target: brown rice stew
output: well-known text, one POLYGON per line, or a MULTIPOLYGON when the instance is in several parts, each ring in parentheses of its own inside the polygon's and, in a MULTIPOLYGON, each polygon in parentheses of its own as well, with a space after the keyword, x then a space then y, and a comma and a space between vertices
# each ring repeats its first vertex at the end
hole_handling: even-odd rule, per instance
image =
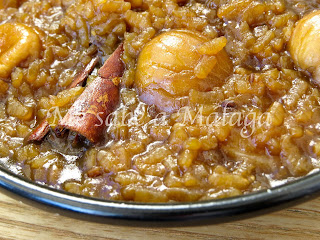
POLYGON ((230 197, 270 188, 318 171, 320 164, 320 10, 320 1, 313 0, 96 0, 5 0, 0 2, 0 161, 2 165, 32 181, 69 192, 102 199, 147 202, 187 202, 230 197))

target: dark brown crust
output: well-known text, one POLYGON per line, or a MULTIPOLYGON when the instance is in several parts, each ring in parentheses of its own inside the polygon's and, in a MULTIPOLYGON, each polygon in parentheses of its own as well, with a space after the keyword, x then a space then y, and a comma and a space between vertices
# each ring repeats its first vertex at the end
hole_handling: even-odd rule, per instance
POLYGON ((60 131, 66 129, 74 131, 85 137, 93 143, 97 143, 101 138, 103 134, 107 117, 112 113, 119 100, 119 79, 122 75, 124 70, 124 65, 121 59, 123 48, 122 43, 109 58, 98 72, 99 76, 89 85, 75 102, 62 120, 58 123, 57 130, 60 131))
POLYGON ((40 141, 48 134, 50 130, 50 126, 47 120, 48 119, 44 119, 33 131, 31 135, 28 137, 28 141, 40 141))

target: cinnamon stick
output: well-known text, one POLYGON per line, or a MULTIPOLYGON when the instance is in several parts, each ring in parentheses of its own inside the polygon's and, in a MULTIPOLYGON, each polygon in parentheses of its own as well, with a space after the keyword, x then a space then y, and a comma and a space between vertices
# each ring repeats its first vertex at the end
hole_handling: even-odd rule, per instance
POLYGON ((112 113, 119 100, 119 79, 122 75, 124 70, 124 65, 121 59, 123 48, 122 43, 107 60, 98 72, 99 76, 89 85, 74 103, 65 116, 59 123, 56 130, 61 132, 66 129, 77 132, 79 134, 85 137, 93 143, 97 143, 101 138, 103 134, 105 125, 105 120, 107 119, 108 115, 112 113))
MULTIPOLYGON (((99 61, 99 57, 97 56, 92 59, 84 69, 78 73, 68 88, 73 88, 84 82, 89 75, 93 70, 99 61)), ((47 117, 40 122, 40 123, 33 131, 27 140, 28 142, 35 141, 40 141, 48 134, 50 130, 50 126, 48 120, 47 122, 47 117)))
POLYGON ((84 69, 77 75, 73 81, 69 86, 68 89, 73 88, 83 83, 89 75, 93 70, 99 61, 99 57, 97 56, 95 57, 94 57, 84 69))
POLYGON ((36 127, 28 138, 28 141, 41 141, 47 134, 50 130, 50 126, 46 118, 36 127))
POLYGON ((123 51, 123 44, 120 44, 110 57, 106 60, 103 66, 99 69, 98 74, 100 76, 107 79, 109 78, 120 77, 122 76, 124 69, 124 65, 121 59, 121 58, 123 51))

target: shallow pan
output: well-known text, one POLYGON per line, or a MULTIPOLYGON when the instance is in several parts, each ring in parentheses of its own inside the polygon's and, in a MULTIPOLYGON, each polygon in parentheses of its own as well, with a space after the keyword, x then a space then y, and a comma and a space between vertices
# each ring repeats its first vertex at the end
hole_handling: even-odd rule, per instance
POLYGON ((108 217, 124 219, 147 220, 153 220, 157 221, 162 220, 192 220, 202 218, 209 218, 212 220, 215 218, 227 217, 255 212, 262 210, 274 209, 274 207, 285 207, 286 205, 294 203, 298 200, 305 200, 320 193, 320 172, 314 173, 293 182, 266 190, 236 197, 223 199, 199 202, 166 204, 137 203, 131 202, 109 201, 81 196, 50 188, 25 179, 12 173, 4 168, 0 168, 0 186, 20 196, 48 205, 75 212, 103 217, 108 217))

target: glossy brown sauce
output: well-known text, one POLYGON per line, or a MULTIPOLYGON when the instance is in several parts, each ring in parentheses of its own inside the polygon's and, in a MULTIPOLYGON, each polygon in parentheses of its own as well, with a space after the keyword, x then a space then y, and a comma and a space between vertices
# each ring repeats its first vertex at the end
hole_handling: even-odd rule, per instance
MULTIPOLYGON (((294 43, 293 37, 300 43, 313 44, 318 33, 308 14, 320 8, 320 1, 249 0, 199 1, 150 0, 110 1, 72 1, 47 0, 43 1, 5 1, 0 12, 0 95, 0 159, 2 164, 12 171, 36 182, 74 193, 103 199, 148 202, 197 201, 235 196, 269 188, 304 176, 320 168, 320 129, 318 77, 317 62, 320 58, 320 52, 314 47, 312 62, 304 62, 308 47, 294 43), (106 126, 98 129, 102 139, 94 144, 70 130, 58 136, 56 128, 87 88, 101 76, 98 71, 105 61, 122 42, 124 47, 121 59, 125 66, 119 85, 119 98, 111 117, 100 122, 106 126), (42 141, 34 142, 26 141, 31 133, 44 119, 48 122, 49 132, 42 141), (72 86, 72 82, 96 56, 100 60, 83 84, 72 86), (314 35, 301 34, 298 26, 302 17, 306 22, 304 28, 309 27, 314 35), (9 52, 9 44, 14 51, 9 52), (7 35, 12 31, 18 34, 7 35)), ((105 101, 108 96, 98 101, 105 101)))

